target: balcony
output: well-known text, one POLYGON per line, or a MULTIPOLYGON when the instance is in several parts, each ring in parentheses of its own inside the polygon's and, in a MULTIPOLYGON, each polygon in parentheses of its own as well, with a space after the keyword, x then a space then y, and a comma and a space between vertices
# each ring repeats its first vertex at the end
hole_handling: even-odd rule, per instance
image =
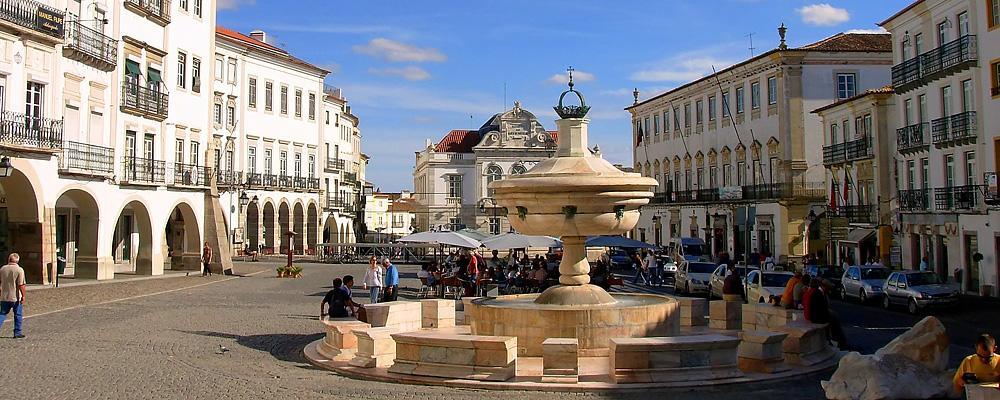
POLYGON ((824 147, 824 164, 829 165, 866 159, 872 157, 872 141, 871 137, 866 137, 860 139, 836 144, 824 147))
POLYGON ((14 147, 36 149, 49 151, 61 149, 63 143, 63 121, 40 117, 31 116, 21 113, 10 111, 3 111, 0 115, 0 145, 6 145, 14 147))
POLYGON ((137 157, 131 157, 127 156, 122 158, 122 178, 121 183, 126 184, 165 184, 165 179, 166 163, 163 161, 137 157))
POLYGON ((976 65, 978 61, 978 50, 977 37, 973 35, 965 35, 953 41, 898 64, 892 68, 892 82, 896 93, 900 94, 919 87, 934 80, 963 70, 976 65))
POLYGON ((170 4, 169 0, 125 0, 124 5, 129 9, 139 14, 144 15, 148 18, 162 25, 170 24, 170 4))
POLYGON ((243 173, 240 171, 219 170, 215 172, 216 178, 216 187, 221 188, 225 187, 229 188, 242 185, 246 182, 243 181, 243 173))
POLYGON ((716 188, 709 188, 705 189, 699 189, 694 191, 695 200, 700 201, 708 201, 710 202, 719 200, 719 190, 716 188))
POLYGON ((846 205, 839 208, 839 214, 847 219, 849 223, 864 224, 876 224, 879 222, 878 209, 876 205, 846 205))
POLYGON ((930 129, 930 123, 922 122, 897 129, 897 150, 903 154, 925 150, 929 143, 926 138, 926 134, 930 129))
POLYGON ((311 177, 306 179, 306 189, 310 191, 319 191, 320 189, 320 179, 318 178, 313 178, 311 177))
POLYGON ((718 188, 711 188, 694 190, 668 191, 655 193, 649 204, 715 203, 720 202, 728 203, 767 200, 788 200, 799 199, 817 200, 826 198, 825 185, 821 182, 800 182, 790 183, 763 184, 718 188))
POLYGON ((343 180, 351 184, 357 184, 358 179, 357 178, 357 173, 353 172, 344 172, 343 175, 343 180))
POLYGON ((981 208, 982 196, 986 186, 980 185, 967 185, 963 186, 955 186, 935 189, 935 205, 937 211, 972 210, 981 208))
POLYGON ((331 172, 342 171, 345 167, 345 160, 333 158, 327 158, 326 171, 331 172))
POLYGON ((168 109, 168 94, 160 92, 159 89, 153 89, 133 83, 125 82, 122 86, 122 103, 121 107, 122 111, 142 116, 158 121, 166 120, 168 109))
POLYGON ((61 173, 103 176, 110 176, 114 174, 114 149, 106 147, 71 141, 64 141, 62 148, 62 154, 60 158, 60 166, 59 168, 61 173))
POLYGON ((351 206, 350 202, 346 199, 341 197, 333 196, 327 196, 327 209, 334 210, 350 210, 351 206))
POLYGON ((64 13, 60 11, 35 1, 29 0, 0 0, 0 19, 16 25, 26 29, 27 32, 38 33, 56 39, 62 39, 64 31, 64 13))
POLYGON ((210 177, 209 168, 197 165, 177 163, 173 163, 173 186, 206 187, 210 185, 210 177))
POLYGON ((66 41, 63 48, 63 55, 68 58, 76 60, 104 71, 114 70, 117 64, 117 51, 118 41, 80 23, 78 17, 72 16, 65 25, 66 41))
POLYGON ((959 145, 971 142, 975 142, 976 138, 977 123, 975 111, 968 111, 961 113, 933 120, 931 124, 932 135, 935 146, 939 148, 954 145, 959 145))
POLYGON ((930 196, 930 189, 913 189, 909 190, 899 190, 899 206, 901 211, 925 211, 929 210, 930 204, 929 200, 930 196))

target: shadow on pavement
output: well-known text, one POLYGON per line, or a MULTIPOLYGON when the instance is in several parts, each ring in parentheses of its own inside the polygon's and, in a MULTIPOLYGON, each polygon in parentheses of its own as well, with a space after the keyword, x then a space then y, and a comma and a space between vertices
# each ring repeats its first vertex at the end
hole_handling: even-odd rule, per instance
MULTIPOLYGON (((215 338, 222 338, 235 340, 237 344, 252 349, 267 352, 279 360, 300 363, 307 363, 302 354, 302 350, 306 345, 323 337, 324 333, 304 334, 277 334, 251 335, 245 336, 227 333, 208 331, 179 331, 185 333, 215 338)), ((215 351, 219 348, 216 344, 212 344, 208 347, 215 351)))

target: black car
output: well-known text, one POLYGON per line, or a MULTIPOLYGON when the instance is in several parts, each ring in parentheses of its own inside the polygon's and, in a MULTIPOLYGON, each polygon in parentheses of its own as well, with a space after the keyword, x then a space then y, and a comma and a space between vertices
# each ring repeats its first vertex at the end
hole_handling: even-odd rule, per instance
POLYGON ((844 271, 842 267, 834 265, 806 265, 802 272, 813 277, 819 277, 829 282, 830 283, 835 295, 838 295, 842 289, 842 278, 844 271))

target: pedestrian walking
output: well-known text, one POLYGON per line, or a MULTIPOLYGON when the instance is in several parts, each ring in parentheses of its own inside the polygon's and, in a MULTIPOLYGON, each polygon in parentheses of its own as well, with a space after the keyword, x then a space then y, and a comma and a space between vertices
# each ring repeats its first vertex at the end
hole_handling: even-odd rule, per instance
POLYGON ((383 258, 383 265, 385 269, 385 274, 383 282, 383 296, 382 301, 385 302, 393 301, 397 300, 398 293, 399 275, 397 267, 390 262, 389 258, 383 258))
POLYGON ((203 267, 202 276, 212 276, 212 272, 210 268, 210 264, 213 258, 213 251, 208 242, 206 241, 202 250, 202 261, 203 267))
POLYGON ((0 268, 0 329, 1 329, 8 313, 13 312, 14 319, 13 336, 15 339, 20 338, 24 338, 23 331, 23 308, 26 288, 24 270, 18 265, 20 256, 16 253, 10 253, 7 264, 0 268))
POLYGON ((646 256, 645 262, 649 271, 650 276, 647 284, 650 286, 657 285, 662 286, 663 282, 662 277, 662 267, 659 263, 654 252, 652 251, 647 251, 646 256))
POLYGON ((744 294, 742 281, 741 278, 737 272, 734 265, 727 265, 727 274, 723 282, 723 300, 728 301, 743 301, 744 294))
POLYGON ((638 254, 632 254, 630 257, 632 261, 632 265, 636 272, 631 284, 638 284, 639 279, 642 279, 643 284, 648 284, 649 280, 648 275, 648 269, 646 264, 638 254))
POLYGON ((378 303, 379 297, 383 283, 383 277, 384 273, 375 256, 369 258, 369 268, 366 272, 363 278, 363 285, 364 289, 369 290, 370 300, 370 304, 378 303))

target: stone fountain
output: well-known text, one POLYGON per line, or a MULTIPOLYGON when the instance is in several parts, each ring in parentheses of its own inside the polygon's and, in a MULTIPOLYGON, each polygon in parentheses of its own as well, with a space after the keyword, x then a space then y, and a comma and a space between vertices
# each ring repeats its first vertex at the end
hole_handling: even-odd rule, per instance
POLYGON ((592 154, 587 144, 588 110, 583 95, 575 89, 570 71, 569 89, 563 92, 555 109, 561 119, 556 121, 558 129, 558 149, 554 157, 539 163, 526 173, 491 183, 490 187, 499 206, 506 208, 509 221, 514 228, 525 234, 559 236, 563 242, 563 256, 559 269, 559 283, 540 294, 505 296, 473 300, 466 312, 474 334, 517 336, 520 355, 536 356, 540 354, 542 340, 549 338, 578 338, 581 355, 607 356, 608 338, 676 335, 679 330, 676 301, 665 296, 608 293, 602 288, 591 284, 585 243, 588 236, 622 234, 633 228, 639 220, 639 207, 648 203, 657 181, 639 174, 622 172, 607 161, 592 154), (575 96, 579 104, 564 104, 575 96))

